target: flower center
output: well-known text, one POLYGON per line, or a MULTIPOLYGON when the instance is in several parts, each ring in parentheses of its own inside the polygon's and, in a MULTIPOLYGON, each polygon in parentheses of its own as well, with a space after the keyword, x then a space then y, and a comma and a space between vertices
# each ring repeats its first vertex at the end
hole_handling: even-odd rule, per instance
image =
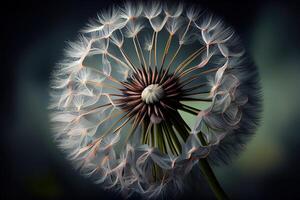
POLYGON ((144 68, 136 70, 126 81, 122 82, 123 88, 120 89, 123 95, 118 99, 113 100, 123 111, 127 112, 127 115, 135 119, 135 123, 143 123, 160 124, 161 122, 171 118, 170 115, 174 118, 180 117, 177 112, 182 106, 179 101, 184 97, 182 88, 179 82, 177 77, 172 74, 168 74, 166 71, 155 68, 153 69, 149 68, 146 70, 144 68))
POLYGON ((142 92, 141 97, 143 101, 147 104, 152 104, 158 102, 164 95, 164 91, 162 87, 158 84, 150 84, 152 85, 148 85, 142 92))

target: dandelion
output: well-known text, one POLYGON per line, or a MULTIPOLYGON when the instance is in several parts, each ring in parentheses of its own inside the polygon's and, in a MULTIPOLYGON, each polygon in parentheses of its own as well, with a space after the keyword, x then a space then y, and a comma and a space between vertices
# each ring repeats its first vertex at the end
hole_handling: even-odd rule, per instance
POLYGON ((227 198, 211 169, 210 164, 228 162, 233 154, 237 154, 257 126, 261 107, 260 87, 256 68, 247 56, 236 33, 219 18, 206 11, 191 7, 186 7, 181 4, 173 6, 162 5, 156 1, 148 4, 137 4, 127 3, 120 7, 114 7, 101 14, 83 30, 77 42, 70 43, 64 59, 53 73, 53 79, 51 83, 51 119, 58 144, 81 172, 106 188, 113 188, 127 195, 138 193, 147 198, 154 198, 169 190, 175 191, 182 189, 183 180, 193 167, 198 166, 219 200, 227 198), (190 122, 182 113, 188 113, 194 120, 190 122))

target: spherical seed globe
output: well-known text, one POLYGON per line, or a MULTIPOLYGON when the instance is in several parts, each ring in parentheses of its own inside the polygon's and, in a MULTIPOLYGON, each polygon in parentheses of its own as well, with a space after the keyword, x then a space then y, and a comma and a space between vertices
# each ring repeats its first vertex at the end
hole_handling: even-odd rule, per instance
POLYGON ((199 160, 207 158, 212 162, 225 161, 242 148, 249 135, 253 134, 257 126, 261 107, 260 87, 257 70, 246 54, 236 33, 218 17, 208 11, 192 6, 162 4, 157 2, 135 4, 128 2, 120 6, 115 6, 100 12, 81 32, 76 42, 70 42, 65 54, 65 59, 58 64, 52 75, 51 88, 51 119, 57 142, 60 148, 65 151, 68 157, 81 172, 106 188, 113 188, 124 192, 128 195, 136 192, 148 198, 156 197, 168 189, 175 191, 182 187, 184 178, 199 160), (183 113, 189 113, 191 120, 186 118, 183 113))

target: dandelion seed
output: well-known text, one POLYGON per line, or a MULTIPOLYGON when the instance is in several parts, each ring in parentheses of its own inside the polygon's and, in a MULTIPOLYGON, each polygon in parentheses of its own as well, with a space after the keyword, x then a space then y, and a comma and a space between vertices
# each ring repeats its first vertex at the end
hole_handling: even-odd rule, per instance
POLYGON ((179 29, 183 23, 183 19, 178 17, 179 18, 172 18, 167 21, 166 26, 167 31, 172 35, 174 35, 179 29))
POLYGON ((131 38, 135 37, 143 28, 143 25, 140 23, 128 22, 128 23, 125 28, 126 28, 126 29, 125 33, 126 37, 131 38))
POLYGON ((126 2, 124 5, 124 8, 122 10, 122 15, 121 13, 120 17, 125 19, 128 20, 134 20, 138 18, 141 14, 143 10, 143 8, 141 4, 134 5, 130 2, 126 2))
MULTIPOLYGON (((210 170, 207 160, 213 163, 222 161, 227 162, 233 151, 237 152, 242 147, 248 136, 252 134, 257 126, 261 107, 260 88, 256 67, 251 63, 232 28, 224 24, 221 19, 207 12, 203 12, 195 7, 186 7, 182 4, 162 6, 158 1, 145 4, 126 3, 121 7, 114 7, 98 14, 97 19, 91 22, 83 31, 77 42, 70 42, 63 61, 58 65, 51 83, 51 118, 59 147, 65 151, 76 167, 105 188, 115 188, 129 195, 136 192, 148 198, 155 198, 167 190, 182 191, 183 179, 198 162, 205 178, 210 170), (181 112, 194 116, 195 122, 191 127, 181 112)), ((225 193, 216 185, 216 179, 209 177, 208 181, 218 198, 226 198, 225 193)))
POLYGON ((183 5, 184 4, 180 3, 179 4, 174 6, 174 5, 165 4, 164 9, 164 11, 167 17, 176 18, 180 16, 182 14, 183 10, 183 5))
POLYGON ((120 48, 123 46, 124 40, 124 36, 122 32, 118 29, 119 30, 114 31, 110 37, 110 39, 114 44, 120 48))
POLYGON ((151 19, 156 17, 161 14, 162 10, 162 6, 159 2, 151 1, 149 1, 151 2, 146 5, 145 5, 143 10, 144 14, 145 17, 150 20, 151 19))
POLYGON ((187 9, 186 12, 186 16, 189 20, 190 21, 194 21, 198 19, 201 11, 201 9, 193 7, 191 7, 187 9))

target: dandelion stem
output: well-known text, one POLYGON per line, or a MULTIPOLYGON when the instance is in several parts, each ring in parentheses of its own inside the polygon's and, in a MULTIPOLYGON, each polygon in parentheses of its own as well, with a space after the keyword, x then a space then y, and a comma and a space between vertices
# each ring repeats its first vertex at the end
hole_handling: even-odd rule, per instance
POLYGON ((180 144, 177 137, 176 136, 174 131, 172 127, 172 124, 168 122, 166 122, 165 125, 167 133, 168 141, 171 146, 172 150, 172 151, 174 154, 175 155, 179 155, 180 153, 180 144))
POLYGON ((184 111, 193 115, 197 115, 199 113, 196 111, 192 110, 185 107, 181 107, 180 110, 184 111))
POLYGON ((138 122, 141 121, 142 121, 146 114, 144 114, 142 118, 143 119, 140 119, 140 115, 136 115, 136 116, 133 123, 127 136, 125 140, 125 143, 123 144, 127 144, 131 136, 132 136, 136 129, 138 125, 138 122))
POLYGON ((149 67, 151 67, 151 66, 152 62, 151 64, 152 56, 152 52, 154 44, 155 34, 157 32, 153 31, 151 43, 151 48, 149 52, 149 67))
MULTIPOLYGON (((198 76, 206 74, 217 71, 219 68, 213 68, 205 71, 203 71, 198 74, 194 75, 190 77, 186 80, 183 81, 185 82, 186 81, 190 81, 190 80, 195 78, 196 77, 200 77, 198 76)), ((182 78, 186 76, 187 75, 189 74, 184 73, 186 74, 182 74, 178 76, 181 78, 182 78)))
POLYGON ((201 101, 206 102, 210 102, 213 100, 211 98, 207 99, 203 98, 197 98, 186 97, 179 99, 182 101, 201 101))
POLYGON ((118 90, 120 89, 112 85, 106 83, 93 81, 89 80, 88 81, 87 79, 86 84, 94 85, 95 86, 107 88, 112 89, 118 90))
POLYGON ((171 34, 170 34, 165 47, 161 63, 161 69, 162 71, 165 61, 166 57, 169 51, 170 46, 173 35, 171 34))
POLYGON ((155 44, 154 49, 154 65, 157 66, 157 42, 158 32, 155 32, 155 39, 154 46, 155 44))
POLYGON ((77 117, 80 118, 86 115, 96 112, 100 109, 103 109, 103 107, 113 106, 112 105, 111 103, 107 103, 109 104, 104 104, 100 106, 98 106, 95 108, 91 109, 87 111, 85 111, 81 114, 77 117))
MULTIPOLYGON (((210 93, 210 89, 209 91, 197 92, 191 93, 187 93, 187 92, 181 96, 184 96, 182 97, 193 96, 201 94, 205 94, 210 93)), ((189 91, 188 90, 188 92, 189 92, 189 91)))
POLYGON ((128 67, 129 65, 134 72, 138 71, 137 70, 136 68, 128 56, 124 51, 123 48, 120 48, 120 51, 122 55, 125 59, 128 64, 128 67))
MULTIPOLYGON (((209 185, 209 186, 214 193, 216 197, 218 200, 222 200, 229 199, 224 191, 221 187, 215 175, 206 158, 204 158, 199 160, 199 163, 200 169, 209 185)), ((167 144, 172 145, 164 149, 165 151, 168 150, 173 152, 176 156, 180 152, 178 139, 175 137, 174 133, 169 124, 163 124, 166 122, 162 122, 162 130, 158 131, 158 127, 156 127, 156 133, 163 131, 165 137, 163 139, 166 140, 167 144)), ((188 127, 185 123, 180 117, 176 117, 176 114, 171 117, 171 120, 175 122, 180 122, 178 123, 174 123, 174 128, 183 135, 188 135, 189 132, 188 127), (181 126, 177 124, 182 124, 182 126, 181 126)), ((196 111, 200 111, 195 108, 188 106, 184 106, 180 109, 191 113, 194 114, 199 113, 196 111)), ((158 146, 162 149, 164 148, 163 147, 159 145, 159 139, 162 139, 161 138, 154 138, 155 136, 151 136, 153 141, 149 143, 157 147, 158 146)), ((202 135, 202 133, 199 133, 199 138, 204 147, 205 146, 207 145, 202 135)), ((158 137, 158 135, 156 135, 156 137, 158 137)))
POLYGON ((182 46, 182 44, 180 44, 172 58, 169 63, 167 67, 167 70, 169 70, 171 66, 171 65, 175 59, 180 50, 182 46))
POLYGON ((229 198, 226 194, 224 190, 222 188, 217 179, 215 175, 206 158, 202 159, 200 159, 199 162, 200 169, 209 185, 211 189, 214 193, 217 199, 220 200, 228 200, 229 198))
MULTIPOLYGON (((168 65, 166 72, 167 71, 168 71, 171 65, 175 59, 180 50, 182 46, 182 43, 180 43, 176 51, 168 65)), ((181 38, 183 39, 185 36, 190 26, 191 22, 190 20, 186 28, 184 33, 181 38)))
MULTIPOLYGON (((200 159, 199 162, 200 169, 205 178, 209 185, 210 189, 211 189, 218 200, 229 200, 229 198, 225 192, 222 188, 215 175, 213 171, 206 158, 202 158, 204 159, 200 159)), ((206 142, 203 137, 202 133, 200 132, 198 135, 200 139, 201 143, 203 143, 203 145, 207 145, 206 142)))
POLYGON ((200 112, 202 111, 198 109, 191 106, 186 105, 181 103, 181 108, 178 109, 181 109, 192 114, 196 115, 200 112))
POLYGON ((119 63, 124 66, 124 67, 129 68, 129 66, 117 57, 109 52, 107 52, 107 55, 117 62, 118 63, 119 63))
MULTIPOLYGON (((164 53, 162 60, 161 68, 160 69, 160 73, 161 73, 164 66, 166 57, 169 51, 169 50, 173 36, 174 35, 170 34, 168 41, 167 41, 164 53)), ((170 67, 170 66, 169 64, 165 71, 161 79, 162 82, 169 71, 170 67)))
POLYGON ((137 55, 140 65, 142 65, 142 63, 139 53, 139 49, 138 51, 137 45, 135 41, 135 37, 132 38, 132 39, 135 49, 137 55))
POLYGON ((185 89, 185 92, 189 92, 195 90, 209 85, 209 83, 207 82, 203 82, 205 83, 201 83, 192 87, 185 89))
MULTIPOLYGON (((97 139, 101 139, 100 140, 107 136, 110 132, 111 133, 112 130, 113 132, 113 133, 117 132, 119 128, 119 127, 117 128, 113 131, 114 127, 119 123, 131 113, 127 113, 124 115, 116 121, 97 139)), ((130 119, 129 117, 121 126, 124 126, 130 119)))
POLYGON ((95 72, 100 74, 106 77, 107 79, 120 85, 122 85, 122 83, 110 75, 107 74, 95 68, 84 66, 88 68, 89 68, 89 69, 94 71, 95 72))
POLYGON ((175 73, 181 73, 181 71, 195 59, 206 49, 202 47, 193 53, 181 63, 180 64, 177 68, 176 67, 175 73))
POLYGON ((148 68, 148 67, 146 63, 143 51, 141 45, 139 41, 138 36, 136 36, 137 43, 140 51, 141 55, 144 65, 144 66, 147 72, 148 68))
POLYGON ((151 54, 152 50, 150 50, 148 56, 148 62, 150 68, 151 66, 151 61, 152 57, 151 54))
POLYGON ((149 140, 149 131, 150 133, 153 125, 152 121, 151 123, 150 121, 147 127, 146 131, 144 135, 146 135, 144 137, 143 144, 147 144, 145 143, 149 142, 150 138, 149 140))
POLYGON ((183 34, 181 38, 181 40, 183 40, 188 31, 189 28, 192 22, 190 19, 189 22, 186 28, 184 33, 183 34))

